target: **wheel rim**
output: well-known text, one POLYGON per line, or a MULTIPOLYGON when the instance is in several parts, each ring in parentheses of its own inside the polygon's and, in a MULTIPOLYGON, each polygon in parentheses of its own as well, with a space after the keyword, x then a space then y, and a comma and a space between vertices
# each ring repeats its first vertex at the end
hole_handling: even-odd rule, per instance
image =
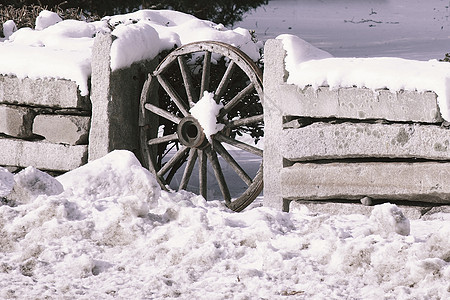
POLYGON ((262 191, 262 150, 252 144, 263 136, 262 89, 262 75, 260 69, 239 49, 220 42, 201 42, 186 45, 175 50, 165 57, 153 73, 148 76, 142 91, 139 121, 142 159, 145 166, 155 175, 163 189, 189 190, 208 198, 208 180, 211 176, 218 188, 222 197, 212 197, 225 200, 225 204, 234 211, 240 211, 249 205, 262 191), (215 102, 223 105, 217 116, 217 123, 224 127, 208 139, 199 121, 189 112, 205 92, 213 93, 215 102), (230 192, 229 184, 236 184, 236 177, 242 186, 237 192, 230 192), (253 163, 253 170, 248 169, 248 163, 240 157, 259 160, 257 164, 253 163), (253 141, 243 141, 238 136, 252 136, 253 141), (224 169, 232 170, 224 173, 224 169))

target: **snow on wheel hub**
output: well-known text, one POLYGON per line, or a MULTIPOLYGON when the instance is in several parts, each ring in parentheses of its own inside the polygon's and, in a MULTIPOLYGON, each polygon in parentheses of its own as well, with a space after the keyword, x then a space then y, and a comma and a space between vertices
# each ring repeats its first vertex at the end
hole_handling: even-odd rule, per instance
POLYGON ((181 143, 186 146, 192 148, 197 148, 202 149, 208 145, 208 141, 200 124, 197 119, 191 116, 187 116, 181 120, 182 121, 178 124, 177 131, 178 137, 181 143))

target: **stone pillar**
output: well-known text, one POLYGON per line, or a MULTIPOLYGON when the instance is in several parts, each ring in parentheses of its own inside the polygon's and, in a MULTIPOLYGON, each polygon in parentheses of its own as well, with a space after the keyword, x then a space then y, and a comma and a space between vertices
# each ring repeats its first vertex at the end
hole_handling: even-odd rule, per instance
POLYGON ((99 33, 94 40, 94 45, 92 51, 92 60, 91 65, 92 69, 91 82, 91 100, 92 108, 91 125, 89 137, 89 141, 88 156, 89 160, 94 160, 103 156, 112 150, 112 146, 110 140, 111 131, 114 126, 111 122, 109 116, 112 112, 110 101, 111 95, 110 87, 111 83, 110 51, 113 40, 111 34, 103 34, 99 33))
POLYGON ((285 75, 284 60, 286 53, 280 40, 268 40, 265 45, 264 89, 264 118, 265 128, 263 164, 264 170, 264 206, 273 207, 277 209, 284 209, 284 205, 281 193, 281 179, 279 173, 283 166, 283 160, 278 147, 278 140, 281 134, 282 124, 282 112, 279 108, 279 102, 284 98, 279 93, 279 88, 284 82, 285 75))
POLYGON ((89 138, 89 161, 94 160, 103 156, 115 149, 123 149, 135 152, 137 155, 139 150, 138 137, 138 113, 140 96, 143 84, 149 72, 153 71, 157 64, 157 59, 137 62, 128 68, 112 71, 110 66, 111 64, 110 52, 113 41, 116 37, 110 34, 104 34, 100 33, 95 38, 92 53, 91 101, 92 103, 92 114, 89 138))

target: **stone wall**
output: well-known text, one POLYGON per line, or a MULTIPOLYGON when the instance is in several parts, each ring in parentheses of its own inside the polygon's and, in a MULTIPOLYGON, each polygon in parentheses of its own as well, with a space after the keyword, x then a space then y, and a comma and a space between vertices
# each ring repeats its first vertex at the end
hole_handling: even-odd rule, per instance
POLYGON ((112 72, 110 68, 110 50, 113 38, 110 34, 100 34, 95 38, 92 56, 92 74, 90 80, 90 95, 82 98, 75 82, 67 80, 44 79, 34 80, 28 78, 20 79, 10 76, 0 76, 0 166, 19 168, 31 166, 44 170, 65 171, 73 169, 84 164, 89 160, 98 158, 115 149, 125 149, 133 151, 138 155, 138 112, 141 89, 148 73, 154 70, 157 64, 157 60, 137 62, 128 68, 112 72))
POLYGON ((303 89, 285 82, 287 75, 284 65, 285 52, 280 40, 268 40, 265 47, 264 91, 265 137, 264 162, 264 205, 287 210, 298 201, 341 201, 366 199, 365 203, 406 200, 410 203, 425 202, 435 205, 450 204, 450 132, 440 115, 436 94, 432 92, 421 93, 410 91, 392 92, 388 90, 373 91, 361 88, 341 88, 334 91, 325 86, 315 90, 310 87, 303 89))

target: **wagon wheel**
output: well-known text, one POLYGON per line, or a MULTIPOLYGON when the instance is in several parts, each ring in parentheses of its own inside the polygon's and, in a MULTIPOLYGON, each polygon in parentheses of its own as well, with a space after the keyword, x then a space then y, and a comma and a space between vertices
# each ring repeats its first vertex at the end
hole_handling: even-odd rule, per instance
POLYGON ((237 48, 218 42, 209 41, 188 44, 175 50, 165 57, 153 73, 149 75, 144 85, 141 96, 139 127, 143 162, 155 176, 163 189, 187 190, 200 194, 205 198, 223 199, 227 207, 235 211, 241 211, 251 203, 262 191, 262 151, 256 144, 263 134, 262 87, 262 72, 249 57, 237 48), (216 123, 221 130, 208 137, 199 121, 191 114, 191 110, 202 97, 208 95, 213 98, 218 105, 223 105, 216 117, 216 123), (212 182, 219 186, 220 194, 211 196, 211 191, 207 186, 212 182), (253 170, 248 168, 248 160, 258 160, 258 164, 252 163, 253 170), (230 193, 230 184, 234 187, 230 193))

